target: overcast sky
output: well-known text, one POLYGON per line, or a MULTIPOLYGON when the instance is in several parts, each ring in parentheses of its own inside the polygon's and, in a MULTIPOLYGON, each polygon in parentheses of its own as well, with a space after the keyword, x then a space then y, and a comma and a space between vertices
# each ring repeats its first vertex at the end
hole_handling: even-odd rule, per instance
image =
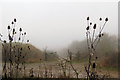
POLYGON ((94 23, 97 23, 99 26, 99 20, 98 20, 101 16, 104 20, 107 16, 109 18, 109 22, 107 23, 103 32, 106 32, 113 35, 117 35, 118 33, 118 9, 117 2, 81 2, 77 0, 73 1, 75 0, 56 1, 54 0, 44 1, 42 0, 38 1, 30 0, 29 2, 27 1, 21 1, 17 2, 15 1, 9 2, 9 0, 8 1, 2 2, 2 6, 0 8, 1 15, 0 16, 2 24, 0 24, 0 31, 2 28, 2 32, 1 33, 5 36, 2 38, 6 38, 7 34, 7 27, 15 17, 17 20, 16 27, 20 27, 24 29, 23 30, 27 32, 27 36, 26 39, 29 39, 31 44, 32 44, 38 48, 41 49, 45 48, 47 45, 48 49, 56 49, 66 47, 73 41, 78 40, 82 40, 86 38, 85 34, 86 30, 85 31, 87 23, 86 22, 86 17, 89 16, 91 21, 94 23))

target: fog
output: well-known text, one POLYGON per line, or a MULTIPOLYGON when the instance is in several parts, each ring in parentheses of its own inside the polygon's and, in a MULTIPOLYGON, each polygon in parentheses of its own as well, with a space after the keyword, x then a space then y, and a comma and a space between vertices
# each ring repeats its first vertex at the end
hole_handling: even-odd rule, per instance
POLYGON ((103 32, 109 33, 109 34, 113 35, 117 35, 118 33, 118 7, 117 2, 78 2, 73 0, 64 2, 64 1, 59 2, 58 0, 56 1, 45 1, 45 2, 41 0, 42 1, 36 2, 37 1, 21 2, 14 2, 16 1, 11 2, 7 1, 2 3, 1 16, 0 14, 2 24, 0 24, 0 29, 2 29, 2 31, 0 30, 3 35, 3 39, 6 39, 7 37, 7 27, 12 21, 15 17, 17 20, 16 27, 20 27, 24 29, 23 30, 27 32, 27 36, 26 39, 29 39, 31 44, 42 50, 43 49, 46 47, 48 47, 48 49, 55 50, 61 49, 68 46, 70 44, 74 41, 80 41, 86 38, 85 31, 86 33, 86 25, 87 27, 86 17, 89 16, 91 21, 98 24, 99 26, 99 19, 101 16, 104 20, 107 16, 109 19, 109 20, 105 27, 103 32))

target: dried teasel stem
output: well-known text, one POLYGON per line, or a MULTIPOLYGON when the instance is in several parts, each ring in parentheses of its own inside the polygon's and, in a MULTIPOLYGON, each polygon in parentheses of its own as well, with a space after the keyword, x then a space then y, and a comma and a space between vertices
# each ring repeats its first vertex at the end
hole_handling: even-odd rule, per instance
MULTIPOLYGON (((105 34, 102 34, 102 31, 105 25, 108 20, 108 17, 107 19, 106 17, 105 22, 102 28, 101 27, 98 35, 94 40, 94 37, 96 28, 96 24, 94 24, 93 29, 92 41, 91 43, 90 33, 91 35, 90 31, 87 31, 90 29, 86 28, 87 32, 86 33, 87 40, 87 44, 89 53, 89 60, 88 69, 86 66, 85 69, 87 73, 87 80, 91 79, 93 75, 94 77, 95 73, 94 75, 93 72, 90 72, 90 70, 89 71, 90 67, 91 66, 92 66, 91 62, 92 54, 95 54, 96 52, 96 47, 98 43, 100 40, 100 38, 105 34), (94 42, 98 41, 97 42, 97 43, 94 42), (90 73, 92 74, 90 76, 90 73)), ((102 21, 102 18, 98 19, 101 21, 102 21)), ((87 20, 88 21, 89 21, 88 17, 87 20)))

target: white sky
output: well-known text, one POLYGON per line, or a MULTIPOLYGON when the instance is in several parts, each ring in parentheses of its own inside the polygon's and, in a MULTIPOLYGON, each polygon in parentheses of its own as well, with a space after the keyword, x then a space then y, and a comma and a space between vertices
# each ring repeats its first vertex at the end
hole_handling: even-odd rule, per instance
POLYGON ((96 1, 91 2, 87 2, 87 0, 86 0, 82 2, 82 0, 78 1, 78 0, 40 0, 41 1, 35 0, 28 0, 24 1, 22 0, 18 0, 16 3, 16 0, 11 0, 11 2, 8 0, 3 0, 2 3, 1 15, 0 15, 2 23, 0 25, 2 29, 2 33, 4 36, 5 39, 6 37, 7 33, 7 27, 11 22, 14 18, 17 18, 17 26, 15 27, 22 27, 24 31, 27 31, 27 39, 30 39, 30 43, 39 48, 42 49, 47 46, 49 50, 50 49, 56 49, 68 46, 72 41, 77 40, 82 40, 86 38, 85 34, 86 24, 86 17, 90 15, 90 19, 95 23, 99 24, 99 20, 98 22, 99 17, 105 18, 108 17, 109 19, 109 21, 106 26, 104 30, 104 32, 105 32, 116 35, 118 34, 118 7, 117 2, 114 2, 111 0, 112 2, 108 2, 108 0, 105 2, 94 2, 96 1))

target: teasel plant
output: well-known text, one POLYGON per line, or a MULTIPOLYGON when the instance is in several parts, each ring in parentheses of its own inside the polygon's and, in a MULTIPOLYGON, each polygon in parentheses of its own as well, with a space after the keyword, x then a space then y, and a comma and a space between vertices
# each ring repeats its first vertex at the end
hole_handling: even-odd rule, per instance
MULTIPOLYGON (((87 73, 87 80, 90 80, 92 78, 98 78, 95 76, 99 76, 97 75, 96 74, 94 70, 96 67, 96 61, 94 61, 92 64, 92 57, 94 60, 97 60, 98 57, 96 55, 96 50, 97 46, 100 41, 101 37, 104 35, 103 32, 102 32, 105 26, 108 21, 108 18, 105 18, 103 25, 100 25, 99 28, 97 24, 92 24, 94 23, 90 22, 90 18, 88 16, 87 19, 87 25, 86 32, 87 44, 89 56, 89 59, 88 66, 85 66, 85 69, 87 73), (91 66, 92 70, 90 72, 90 68, 91 66), (99 29, 97 33, 97 27, 99 29)), ((100 24, 103 22, 102 18, 99 18, 100 24)))
POLYGON ((17 65, 16 66, 17 71, 16 72, 16 79, 18 77, 18 73, 19 69, 23 70, 22 69, 23 67, 24 73, 24 78, 26 76, 26 72, 25 74, 26 69, 25 62, 25 58, 29 52, 30 50, 30 46, 29 46, 27 44, 29 43, 29 40, 25 41, 27 42, 26 46, 27 45, 28 46, 23 47, 22 46, 23 43, 26 43, 24 41, 26 34, 26 32, 22 32, 22 28, 19 28, 19 32, 18 43, 20 46, 20 48, 19 46, 17 52, 18 50, 17 54, 18 53, 15 57, 17 57, 16 62, 17 65), (28 48, 28 51, 26 52, 23 50, 26 49, 27 50, 28 48), (21 64, 21 68, 20 68, 20 64, 21 64))
MULTIPOLYGON (((26 55, 25 53, 24 55, 23 49, 26 49, 22 47, 22 42, 23 44, 25 39, 26 33, 25 31, 23 34, 22 28, 19 28, 19 32, 17 32, 16 27, 16 18, 14 18, 14 19, 11 23, 11 25, 8 25, 7 29, 8 31, 8 43, 7 40, 1 40, 1 37, 0 40, 2 43, 4 54, 5 55, 4 60, 5 62, 3 68, 4 74, 4 78, 11 78, 15 77, 14 72, 16 73, 16 79, 18 76, 18 71, 19 65, 23 60, 23 63, 25 63, 25 59, 24 59, 26 55), (9 62, 8 70, 7 69, 7 59, 9 62), (17 33, 19 34, 19 35, 17 39, 17 33), (16 70, 13 69, 16 68, 16 70), (8 75, 7 73, 8 72, 8 75)), ((30 51, 30 47, 26 47, 29 49, 30 51)), ((29 40, 27 40, 27 42, 28 44, 29 40)))
POLYGON ((9 75, 10 73, 9 77, 13 77, 13 71, 12 67, 13 67, 12 54, 12 49, 13 51, 12 46, 13 38, 15 34, 15 26, 16 20, 15 18, 13 22, 12 20, 11 27, 9 24, 8 27, 8 31, 9 45, 9 75))

